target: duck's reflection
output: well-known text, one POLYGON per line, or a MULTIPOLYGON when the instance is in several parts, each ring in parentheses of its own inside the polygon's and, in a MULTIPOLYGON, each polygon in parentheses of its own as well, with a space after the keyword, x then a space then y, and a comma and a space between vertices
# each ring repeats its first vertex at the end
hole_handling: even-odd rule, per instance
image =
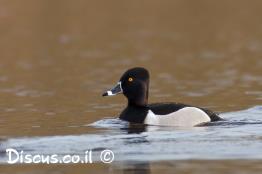
POLYGON ((148 162, 141 162, 137 163, 139 162, 125 161, 127 162, 120 162, 116 164, 117 165, 112 168, 114 168, 113 170, 117 172, 115 173, 132 174, 150 174, 151 172, 150 163, 148 162))
MULTIPOLYGON (((124 133, 131 134, 138 134, 138 136, 128 138, 124 138, 124 144, 128 145, 132 144, 149 143, 150 143, 146 138, 146 136, 141 134, 148 131, 148 126, 143 124, 129 124, 129 126, 125 128, 121 128, 121 129, 124 133)), ((119 162, 117 165, 117 169, 119 173, 119 169, 123 174, 147 174, 151 173, 150 164, 149 162, 140 162, 127 161, 123 162, 119 162)))
POLYGON ((143 132, 146 132, 147 130, 147 125, 141 124, 128 124, 130 125, 124 128, 121 128, 121 130, 122 130, 128 134, 139 134, 143 132))

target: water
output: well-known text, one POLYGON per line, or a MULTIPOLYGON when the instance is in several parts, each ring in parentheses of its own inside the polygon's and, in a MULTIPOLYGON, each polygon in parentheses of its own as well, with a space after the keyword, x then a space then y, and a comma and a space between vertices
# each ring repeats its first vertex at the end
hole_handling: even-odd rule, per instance
POLYGON ((262 63, 262 38, 260 1, 247 2, 243 0, 211 2, 203 0, 197 2, 169 0, 159 2, 154 0, 137 2, 125 2, 118 0, 114 2, 82 1, 42 1, 28 0, 23 3, 15 1, 0 1, 0 143, 0 173, 86 173, 87 171, 105 173, 157 173, 164 170, 169 173, 201 173, 205 172, 222 173, 259 173, 261 169, 261 140, 262 63), (225 121, 211 124, 205 127, 181 128, 129 126, 116 118, 125 106, 126 101, 121 95, 109 98, 102 98, 101 94, 116 83, 123 72, 133 66, 143 66, 150 70, 150 102, 180 102, 208 108, 221 113, 225 121), (115 154, 115 161, 111 166, 99 163, 84 165, 43 165, 6 165, 6 157, 5 150, 8 146, 36 154, 81 154, 88 149, 93 149, 95 154, 105 149, 112 149, 115 154))
MULTIPOLYGON (((142 161, 146 162, 168 160, 203 159, 262 159, 262 120, 261 116, 262 112, 262 106, 258 106, 245 110, 220 115, 227 120, 208 124, 210 125, 190 128, 176 127, 166 127, 152 126, 142 127, 138 125, 130 126, 127 122, 116 119, 107 119, 101 120, 86 126, 97 127, 96 133, 89 133, 78 135, 53 136, 37 137, 33 137, 11 138, 7 140, 2 140, 1 146, 3 150, 9 148, 13 148, 17 150, 23 150, 32 154, 59 154, 83 154, 87 150, 101 151, 105 149, 109 149, 115 152, 116 157, 115 162, 132 161, 142 161)), ((1 161, 3 164, 7 160, 7 156, 2 156, 1 161)))
MULTIPOLYGON (((262 153, 261 149, 262 145, 262 106, 257 106, 246 110, 225 113, 220 115, 226 120, 208 124, 207 126, 189 128, 177 127, 167 127, 151 126, 143 127, 139 125, 130 126, 127 122, 114 118, 107 118, 100 120, 88 125, 81 125, 88 127, 95 127, 96 132, 77 135, 61 135, 34 137, 28 137, 10 138, 5 140, 1 140, 1 150, 0 161, 3 165, 8 159, 5 154, 4 150, 8 148, 12 148, 18 151, 23 150, 25 154, 40 155, 48 155, 57 154, 58 156, 69 155, 80 155, 83 159, 86 150, 93 150, 93 162, 100 162, 99 154, 102 150, 108 149, 112 150, 115 156, 114 161, 111 165, 111 170, 115 172, 135 171, 138 172, 150 173, 153 165, 157 171, 164 168, 170 170, 174 167, 178 170, 185 170, 199 170, 199 166, 208 163, 219 170, 231 170, 239 172, 234 166, 243 166, 249 173, 254 170, 261 171, 261 165, 256 163, 262 159, 262 153), (246 169, 248 162, 250 169, 246 169), (188 165, 187 160, 190 160, 188 165)), ((99 167, 94 170, 101 170, 99 167)))

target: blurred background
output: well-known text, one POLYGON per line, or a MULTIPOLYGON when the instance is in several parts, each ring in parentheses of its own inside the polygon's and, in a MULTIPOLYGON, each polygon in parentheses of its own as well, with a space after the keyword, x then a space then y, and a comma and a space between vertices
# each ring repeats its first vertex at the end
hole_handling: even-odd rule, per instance
POLYGON ((1 165, 1 173, 71 173, 77 171, 77 173, 95 172, 104 173, 159 173, 159 171, 186 173, 261 173, 261 160, 251 160, 261 156, 261 126, 262 76, 262 0, 256 0, 160 0, 113 0, 109 1, 91 0, 0 0, 0 158, 5 157, 5 146, 14 146, 33 153, 50 153, 60 148, 59 154, 66 152, 81 154, 83 149, 90 148, 98 149, 102 147, 111 148, 117 153, 123 156, 145 161, 147 154, 152 162, 125 163, 116 157, 119 161, 113 165, 94 164, 90 165, 45 165, 40 167, 35 165, 1 165), (167 101, 180 102, 208 108, 218 112, 230 112, 250 108, 254 108, 235 115, 236 121, 227 125, 207 127, 196 127, 191 130, 177 129, 173 132, 167 131, 156 131, 133 135, 120 129, 98 129, 86 125, 107 118, 117 117, 126 105, 126 99, 120 95, 109 98, 102 98, 102 93, 116 84, 123 72, 135 66, 141 66, 150 70, 150 102, 163 102, 167 101), (172 161, 168 159, 180 159, 179 154, 190 159, 198 157, 196 161, 188 160, 176 160, 172 161), (218 158, 221 153, 224 160, 198 160, 204 158, 218 158), (237 154, 249 160, 228 160, 229 157, 238 158, 237 154), (212 147, 206 152, 206 147, 212 147))
POLYGON ((0 7, 0 122, 0 131, 3 136, 45 135, 64 134, 76 134, 90 131, 78 125, 88 124, 106 117, 115 117, 125 107, 126 101, 122 95, 110 98, 101 98, 102 92, 115 84, 126 69, 136 66, 142 66, 148 68, 151 74, 150 91, 150 102, 176 101, 209 108, 219 112, 228 112, 248 108, 262 103, 262 25, 261 21, 262 13, 261 8, 262 4, 261 0, 223 0, 219 1, 201 0, 166 0, 162 1, 150 0, 129 1, 117 0, 110 1, 60 0, 0 0, 0 7))

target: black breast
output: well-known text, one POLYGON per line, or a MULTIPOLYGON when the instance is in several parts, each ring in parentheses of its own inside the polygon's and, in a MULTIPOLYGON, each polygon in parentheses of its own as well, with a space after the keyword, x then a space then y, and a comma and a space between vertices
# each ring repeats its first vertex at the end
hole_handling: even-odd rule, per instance
POLYGON ((143 123, 147 115, 148 111, 148 107, 140 106, 127 106, 122 112, 120 115, 120 119, 134 123, 143 123))

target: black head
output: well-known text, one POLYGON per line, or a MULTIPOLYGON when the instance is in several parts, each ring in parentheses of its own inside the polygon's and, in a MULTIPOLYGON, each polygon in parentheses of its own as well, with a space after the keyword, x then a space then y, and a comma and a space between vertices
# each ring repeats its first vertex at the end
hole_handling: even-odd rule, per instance
POLYGON ((130 69, 124 73, 115 87, 111 90, 104 93, 103 96, 108 96, 115 95, 119 93, 123 93, 127 98, 128 100, 128 104, 131 105, 143 106, 147 105, 148 99, 149 78, 149 73, 145 68, 137 67, 135 68, 130 69))

